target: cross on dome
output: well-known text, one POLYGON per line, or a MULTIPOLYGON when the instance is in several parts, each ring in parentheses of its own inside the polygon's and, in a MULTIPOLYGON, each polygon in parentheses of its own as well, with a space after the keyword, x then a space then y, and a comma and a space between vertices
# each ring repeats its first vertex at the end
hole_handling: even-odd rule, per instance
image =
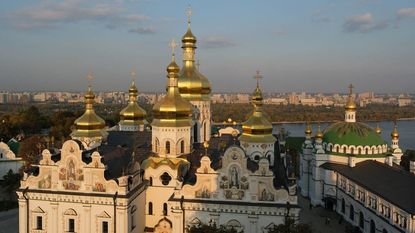
POLYGON ((92 84, 92 80, 94 79, 93 73, 90 71, 87 76, 88 84, 88 85, 90 88, 92 84))
POLYGON ((260 76, 260 72, 258 69, 256 72, 256 76, 255 74, 254 79, 258 80, 257 81, 257 87, 259 87, 259 80, 263 78, 261 74, 260 76))
POLYGON ((187 18, 188 24, 190 27, 192 13, 192 9, 190 3, 188 7, 186 14, 187 12, 187 18))
POLYGON ((172 61, 174 61, 175 55, 175 48, 177 47, 177 43, 175 41, 173 37, 170 43, 169 44, 170 49, 171 47, 172 53, 172 61))
POLYGON ((352 85, 354 84, 350 84, 348 88, 349 88, 349 95, 352 95, 354 86, 352 85))

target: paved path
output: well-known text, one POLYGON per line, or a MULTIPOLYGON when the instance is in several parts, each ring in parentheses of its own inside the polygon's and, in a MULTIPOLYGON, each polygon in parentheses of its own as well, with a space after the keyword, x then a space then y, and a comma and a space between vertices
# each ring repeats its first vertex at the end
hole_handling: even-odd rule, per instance
POLYGON ((340 216, 336 213, 332 211, 329 211, 321 207, 313 207, 310 211, 309 205, 310 201, 300 196, 298 198, 299 204, 301 208, 300 217, 300 222, 309 224, 312 226, 313 232, 318 233, 341 233, 345 232, 345 222, 339 225, 340 216), (330 218, 330 222, 327 226, 325 223, 327 217, 330 218))
POLYGON ((8 211, 4 211, 0 212, 0 233, 18 233, 18 208, 16 208, 8 211))

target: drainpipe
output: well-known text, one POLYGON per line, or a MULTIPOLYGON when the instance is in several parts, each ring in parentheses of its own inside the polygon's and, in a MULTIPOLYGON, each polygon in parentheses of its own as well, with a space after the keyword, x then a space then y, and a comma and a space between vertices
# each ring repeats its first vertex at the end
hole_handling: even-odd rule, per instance
POLYGON ((118 194, 118 192, 116 192, 113 197, 114 214, 114 221, 113 228, 113 232, 116 233, 116 219, 117 221, 116 216, 116 201, 118 194))
POLYGON ((182 194, 180 201, 180 205, 182 212, 182 226, 183 224, 182 229, 183 227, 182 231, 183 233, 187 232, 185 230, 185 210, 183 205, 184 201, 184 197, 182 194))
POLYGON ((22 191, 24 192, 22 193, 24 198, 26 201, 26 227, 27 233, 29 233, 29 199, 27 195, 27 194, 29 187, 26 187, 26 189, 22 191))

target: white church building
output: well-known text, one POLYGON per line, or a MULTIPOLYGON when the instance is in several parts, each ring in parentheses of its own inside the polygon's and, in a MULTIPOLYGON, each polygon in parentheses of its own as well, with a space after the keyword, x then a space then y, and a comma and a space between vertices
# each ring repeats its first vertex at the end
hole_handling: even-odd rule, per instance
POLYGON ((287 216, 298 220, 300 210, 296 194, 296 184, 288 181, 278 139, 272 132, 272 125, 262 110, 263 99, 259 81, 252 97, 253 113, 243 125, 241 134, 237 129, 224 129, 220 135, 211 136, 211 125, 210 84, 207 78, 199 72, 195 63, 196 39, 191 30, 189 17, 187 31, 182 38, 183 60, 182 69, 177 65, 174 53, 175 42, 171 43, 173 53, 171 62, 167 67, 167 82, 166 95, 153 106, 151 124, 146 121, 147 114, 137 103, 137 89, 134 82, 129 87, 129 103, 120 113, 120 123, 109 131, 103 119, 94 112, 95 96, 90 85, 85 95, 86 110, 84 114, 76 120, 71 140, 66 141, 57 155, 47 150, 42 151, 41 160, 25 173, 18 191, 19 203, 19 232, 62 232, 103 233, 130 232, 181 233, 191 226, 200 223, 221 225, 251 233, 263 233, 283 222, 287 216))

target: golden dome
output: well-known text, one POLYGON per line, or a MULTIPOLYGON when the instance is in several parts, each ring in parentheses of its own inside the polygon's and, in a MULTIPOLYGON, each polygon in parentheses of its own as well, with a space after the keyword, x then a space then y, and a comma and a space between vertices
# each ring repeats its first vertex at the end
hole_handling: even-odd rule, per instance
POLYGON ((179 92, 177 83, 179 68, 174 60, 174 53, 173 58, 171 63, 167 66, 168 76, 167 74, 168 81, 167 92, 165 97, 154 105, 153 110, 154 119, 152 123, 153 126, 175 127, 182 126, 192 126, 192 105, 187 101, 182 98, 179 92))
POLYGON ((178 86, 181 95, 184 98, 191 101, 194 100, 210 100, 211 86, 207 78, 199 72, 195 64, 195 59, 194 59, 196 47, 196 38, 193 34, 190 27, 190 17, 188 20, 188 28, 186 33, 182 38, 183 60, 183 66, 179 74, 178 86))
POLYGON ((310 124, 308 123, 310 122, 306 122, 306 127, 304 133, 307 135, 311 135, 312 133, 312 129, 310 124))
POLYGON ((107 133, 105 130, 105 121, 95 113, 93 107, 95 96, 91 89, 90 85, 84 97, 86 105, 86 109, 83 115, 74 121, 75 129, 70 136, 74 137, 106 137, 107 133))
POLYGON ((183 47, 189 47, 196 48, 196 44, 197 40, 195 36, 193 34, 190 27, 190 23, 188 27, 188 28, 185 34, 183 35, 182 39, 183 47))
POLYGON ((120 111, 120 123, 123 124, 147 124, 147 121, 145 120, 146 114, 145 110, 140 107, 137 102, 138 91, 137 89, 134 81, 133 80, 129 89, 129 100, 128 104, 125 108, 120 111))
POLYGON ((316 139, 322 139, 324 135, 323 134, 321 130, 320 123, 318 125, 317 132, 315 136, 316 139))
POLYGON ((354 87, 351 83, 349 86, 349 93, 348 100, 345 106, 345 110, 348 111, 356 111, 357 106, 356 105, 354 97, 353 99, 353 94, 352 90, 354 87))
POLYGON ((378 123, 375 129, 375 131, 377 134, 381 134, 382 131, 380 127, 379 128, 379 124, 378 123))
POLYGON ((273 127, 271 122, 267 119, 267 115, 262 111, 263 99, 262 92, 258 84, 252 97, 251 101, 254 107, 253 114, 249 117, 247 121, 243 122, 242 125, 243 133, 238 140, 251 142, 256 143, 272 143, 276 141, 276 138, 272 134, 273 127))
POLYGON ((394 128, 391 134, 391 138, 394 140, 398 140, 399 138, 399 133, 397 129, 397 125, 395 122, 394 128))

